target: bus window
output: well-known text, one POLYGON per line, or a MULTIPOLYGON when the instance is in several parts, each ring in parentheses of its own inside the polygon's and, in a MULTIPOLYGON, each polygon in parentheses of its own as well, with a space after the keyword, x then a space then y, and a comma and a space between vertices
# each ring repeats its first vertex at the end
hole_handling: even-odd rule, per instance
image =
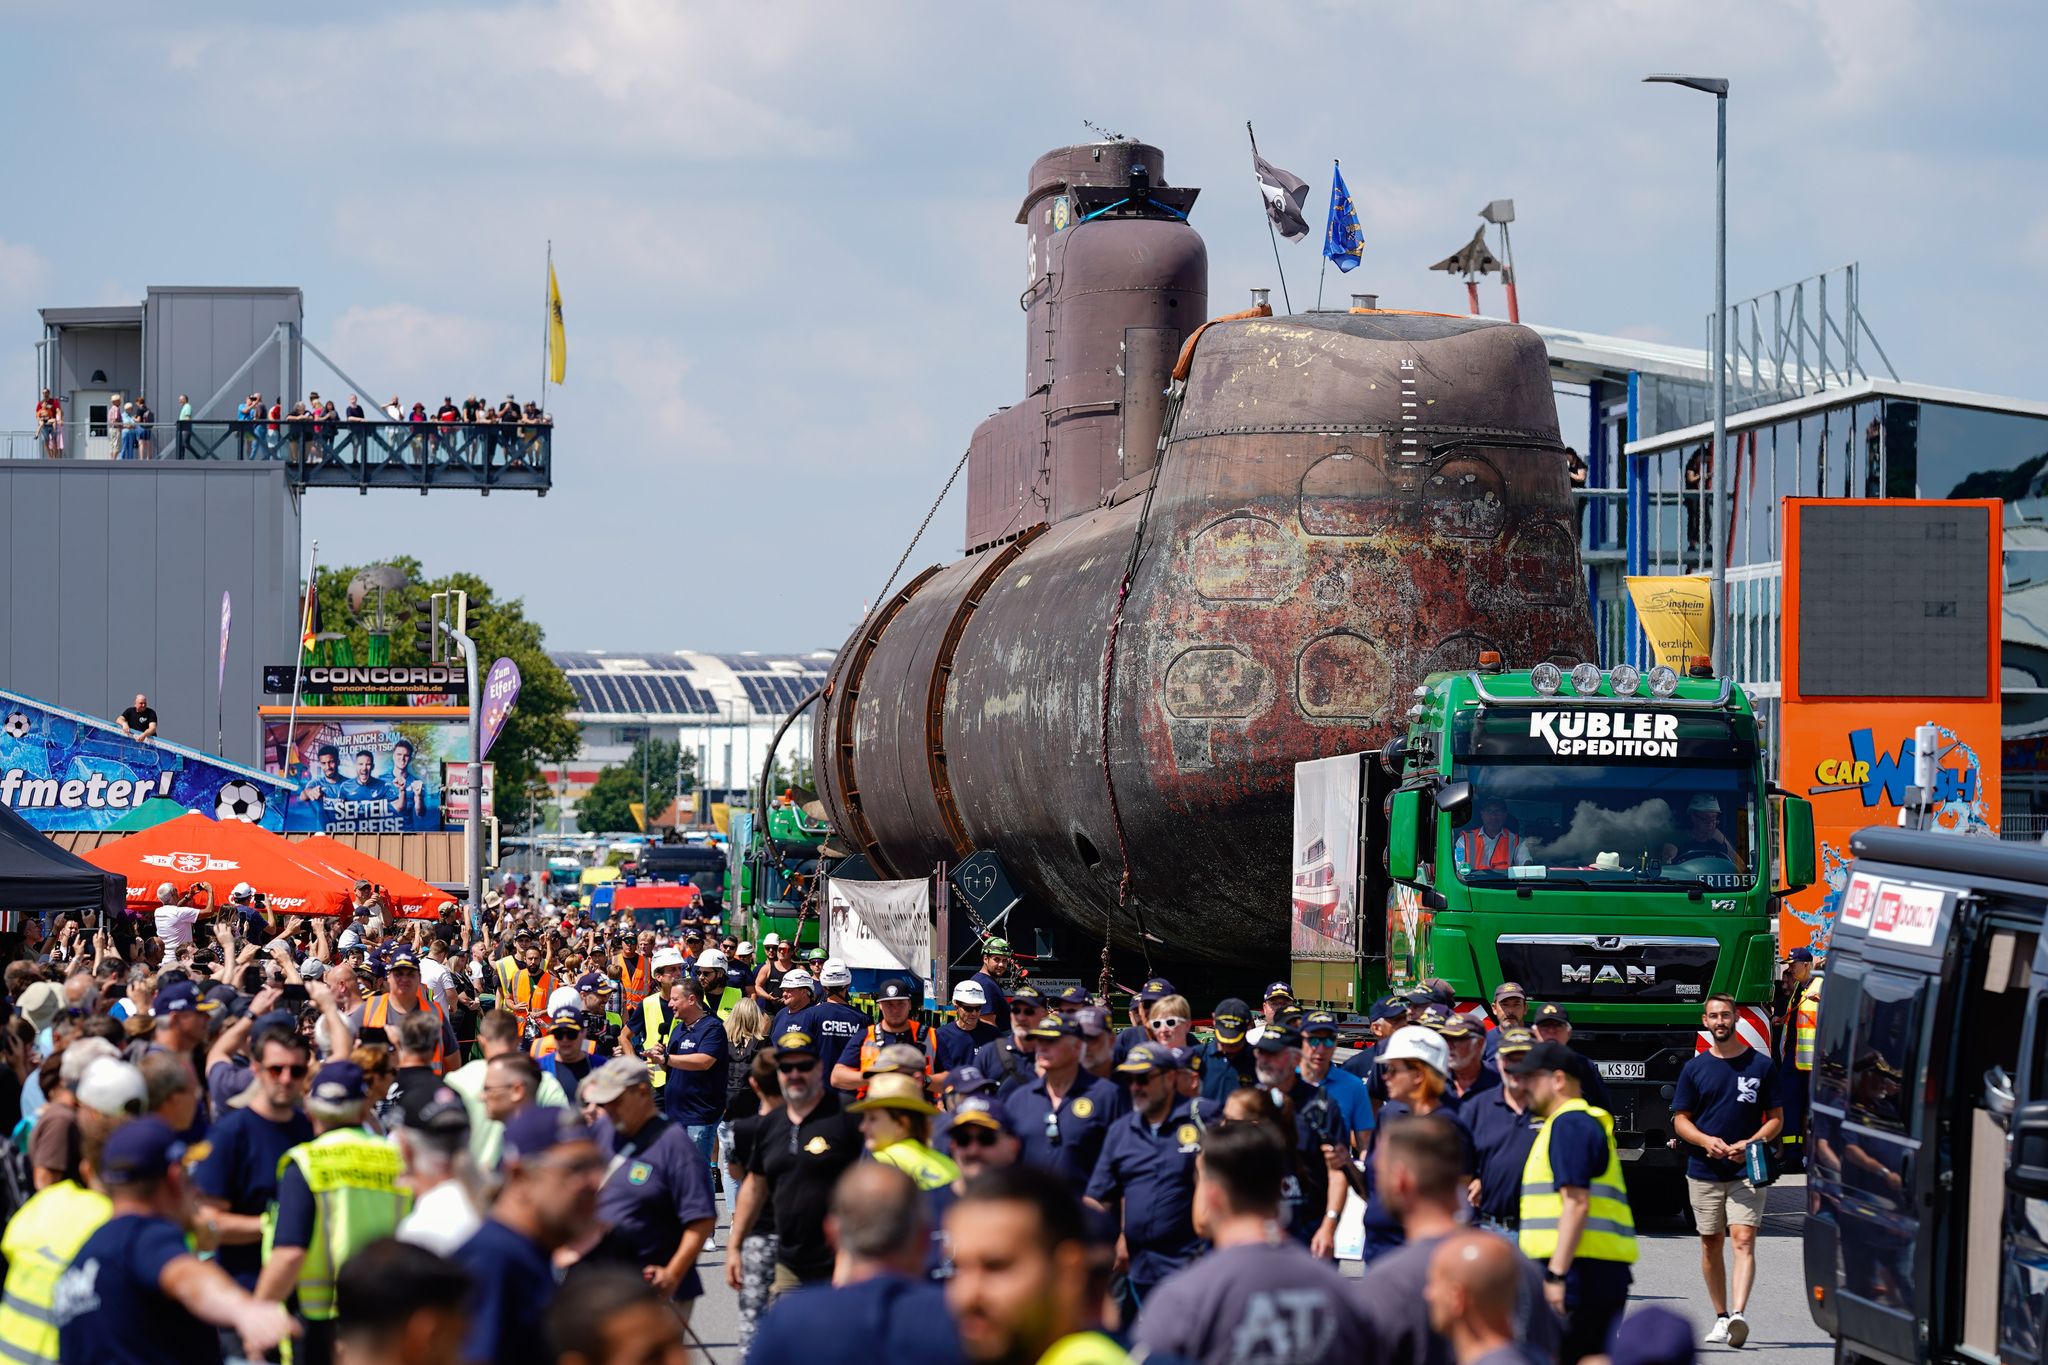
POLYGON ((1911 1116, 1910 1094, 1916 1073, 1922 999, 1928 981, 1875 970, 1865 978, 1857 1013, 1856 1051, 1851 1064, 1846 1109, 1850 1121, 1893 1132, 1905 1133, 1911 1116))

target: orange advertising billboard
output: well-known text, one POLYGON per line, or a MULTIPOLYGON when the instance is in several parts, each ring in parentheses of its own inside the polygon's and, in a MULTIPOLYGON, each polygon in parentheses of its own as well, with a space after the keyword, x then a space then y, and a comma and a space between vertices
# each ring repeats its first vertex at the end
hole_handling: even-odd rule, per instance
POLYGON ((1781 906, 1781 942, 1786 949, 1808 944, 1824 955, 1849 879, 1848 838, 1863 826, 1896 823, 1914 779, 1917 727, 1933 726, 1938 744, 1930 824, 1955 834, 1996 832, 1999 821, 2001 504, 1998 500, 1940 500, 1784 499, 1784 587, 1781 617, 1782 681, 1777 769, 1780 787, 1813 803, 1818 881, 1781 906))

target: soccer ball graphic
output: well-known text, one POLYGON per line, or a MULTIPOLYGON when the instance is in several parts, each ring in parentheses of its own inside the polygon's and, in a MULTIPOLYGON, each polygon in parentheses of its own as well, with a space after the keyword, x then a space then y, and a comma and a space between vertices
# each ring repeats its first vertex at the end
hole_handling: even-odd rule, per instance
POLYGON ((219 790, 216 801, 215 816, 216 820, 236 820, 253 823, 260 821, 265 811, 265 796, 262 790, 253 783, 242 779, 234 779, 224 784, 219 790))
POLYGON ((31 731, 31 721, 24 711, 16 710, 8 715, 2 727, 7 735, 17 740, 24 739, 31 731))

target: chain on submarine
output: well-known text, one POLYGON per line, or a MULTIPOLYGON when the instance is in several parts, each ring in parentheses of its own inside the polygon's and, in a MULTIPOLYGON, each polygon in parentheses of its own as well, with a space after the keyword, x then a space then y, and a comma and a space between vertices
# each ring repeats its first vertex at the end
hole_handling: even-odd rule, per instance
POLYGON ((909 877, 993 848, 1022 889, 1071 922, 1134 946, 1140 910, 1156 956, 1220 961, 1286 953, 1295 762, 1380 746, 1403 726, 1412 687, 1430 672, 1473 666, 1481 649, 1498 649, 1511 667, 1594 656, 1544 347, 1529 329, 1479 319, 1370 310, 1235 314, 1206 325, 1207 250, 1185 217, 1197 191, 1167 186, 1159 148, 1122 141, 1062 148, 1037 159, 1017 221, 1027 228, 1026 397, 980 424, 969 448, 966 557, 919 574, 870 613, 834 662, 813 752, 821 795, 836 831, 884 876, 909 877), (1132 905, 1118 909, 1126 864, 1132 905))

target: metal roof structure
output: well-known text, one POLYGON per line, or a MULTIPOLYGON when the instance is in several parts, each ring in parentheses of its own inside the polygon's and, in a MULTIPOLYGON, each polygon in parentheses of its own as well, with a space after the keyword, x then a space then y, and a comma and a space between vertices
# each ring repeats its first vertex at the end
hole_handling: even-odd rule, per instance
POLYGON ((801 654, 713 654, 682 650, 664 653, 560 652, 549 656, 562 669, 578 699, 570 718, 580 723, 681 724, 710 716, 739 720, 790 714, 812 690, 823 685, 834 654, 831 650, 801 654))

